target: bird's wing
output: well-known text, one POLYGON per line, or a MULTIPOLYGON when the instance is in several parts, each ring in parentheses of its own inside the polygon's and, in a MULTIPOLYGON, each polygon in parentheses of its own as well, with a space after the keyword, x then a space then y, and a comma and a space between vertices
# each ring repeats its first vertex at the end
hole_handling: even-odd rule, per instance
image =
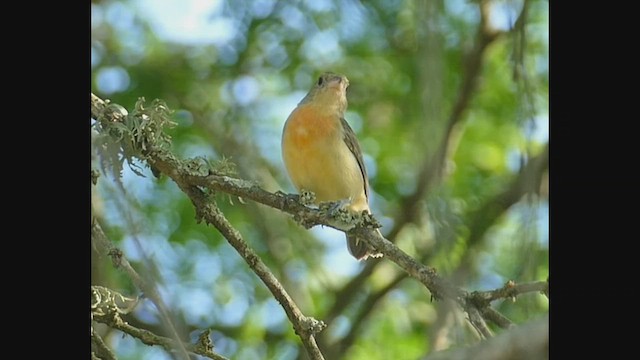
POLYGON ((365 195, 368 200, 368 180, 367 173, 365 167, 361 149, 354 132, 345 119, 341 117, 340 119, 344 131, 344 135, 343 139, 348 148, 356 159, 360 169, 363 180, 365 195))

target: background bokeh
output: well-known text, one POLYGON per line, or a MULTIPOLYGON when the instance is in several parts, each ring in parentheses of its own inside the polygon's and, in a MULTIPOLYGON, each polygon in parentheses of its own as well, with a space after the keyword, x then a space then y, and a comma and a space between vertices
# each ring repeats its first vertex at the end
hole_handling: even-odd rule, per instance
MULTIPOLYGON (((466 289, 487 290, 500 287, 509 279, 522 282, 548 279, 548 171, 546 165, 526 172, 528 162, 548 148, 548 1, 520 1, 317 0, 297 1, 108 0, 91 2, 91 91, 131 110, 139 97, 163 99, 174 112, 173 152, 181 157, 229 158, 241 178, 253 180, 268 191, 294 192, 280 157, 280 138, 284 121, 323 70, 346 74, 350 81, 347 119, 360 139, 370 179, 372 212, 383 225, 383 235, 397 227, 392 239, 400 248, 466 289), (488 27, 500 35, 484 49, 476 81, 453 131, 446 129, 461 93, 477 43, 482 6, 487 10, 488 27), (423 196, 411 208, 405 205, 420 183, 422 164, 436 153, 446 134, 449 143, 446 159, 423 196), (526 16, 516 21, 525 5, 526 16)), ((193 205, 171 180, 155 178, 145 164, 137 163, 144 178, 125 167, 120 182, 110 174, 102 174, 93 190, 92 206, 107 234, 141 272, 152 274, 184 338, 194 340, 202 329, 211 328, 216 351, 232 359, 303 359, 307 358, 281 307, 237 253, 212 227, 196 223, 193 205)), ((307 231, 282 212, 220 193, 215 197, 224 213, 276 275, 305 314, 329 322, 317 339, 327 359, 417 359, 434 350, 467 345, 478 339, 462 313, 446 301, 434 302, 423 285, 405 277, 399 268, 387 260, 373 266, 354 260, 348 253, 343 233, 319 227, 307 231)), ((167 352, 102 326, 99 330, 120 359, 171 359, 167 352)), ((548 298, 530 293, 512 301, 496 302, 494 307, 518 324, 548 312, 548 298)), ((110 260, 92 253, 92 282, 134 296, 139 294, 129 279, 112 267, 110 260)), ((166 335, 151 301, 143 300, 127 322, 166 335)), ((100 169, 97 150, 92 149, 93 169, 100 169)))

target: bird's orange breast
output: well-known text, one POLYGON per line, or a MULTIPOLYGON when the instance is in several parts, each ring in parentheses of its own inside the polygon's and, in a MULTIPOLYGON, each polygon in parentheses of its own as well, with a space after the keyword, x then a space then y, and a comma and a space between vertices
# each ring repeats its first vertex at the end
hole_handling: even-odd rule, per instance
POLYGON ((366 206, 366 197, 364 193, 364 180, 354 155, 350 152, 343 139, 344 133, 339 116, 325 114, 317 107, 310 105, 302 105, 295 109, 287 120, 283 131, 282 146, 283 157, 287 171, 292 181, 299 190, 303 189, 315 192, 317 201, 333 201, 345 199, 350 199, 356 201, 359 207, 366 206))
POLYGON ((337 137, 341 131, 339 118, 321 113, 317 108, 310 105, 303 105, 296 108, 289 117, 286 122, 285 127, 283 141, 295 148, 299 150, 309 150, 318 145, 318 142, 323 142, 327 139, 337 137))

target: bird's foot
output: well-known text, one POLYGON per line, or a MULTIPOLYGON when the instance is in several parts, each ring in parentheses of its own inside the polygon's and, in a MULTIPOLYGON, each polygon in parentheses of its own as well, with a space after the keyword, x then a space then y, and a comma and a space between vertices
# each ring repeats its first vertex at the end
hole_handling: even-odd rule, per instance
POLYGON ((301 189, 299 199, 300 203, 306 206, 312 205, 315 204, 316 198, 316 196, 314 192, 305 189, 301 189))
POLYGON ((348 206, 350 203, 349 199, 345 199, 343 200, 327 202, 320 203, 319 208, 331 218, 341 223, 351 225, 354 219, 354 213, 350 210, 348 206))
POLYGON ((375 229, 382 227, 382 224, 376 219, 373 216, 370 212, 363 210, 360 214, 359 213, 357 218, 358 222, 358 225, 365 226, 363 227, 375 229))

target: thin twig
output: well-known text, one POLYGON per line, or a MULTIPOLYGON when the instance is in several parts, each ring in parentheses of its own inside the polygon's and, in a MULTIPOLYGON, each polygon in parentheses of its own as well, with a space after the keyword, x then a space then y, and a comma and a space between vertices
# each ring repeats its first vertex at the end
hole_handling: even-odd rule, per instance
POLYGON ((121 331, 138 339, 146 345, 155 345, 160 346, 169 352, 171 352, 182 347, 186 349, 189 353, 200 355, 215 360, 228 360, 227 358, 214 352, 212 346, 203 346, 200 341, 196 344, 185 344, 174 339, 157 335, 147 330, 137 328, 129 324, 122 320, 116 309, 103 315, 93 315, 93 320, 105 324, 110 327, 121 331), (182 344, 177 344, 178 341, 182 344))
POLYGON ((472 306, 467 309, 468 319, 470 323, 477 331, 481 339, 487 339, 493 336, 484 319, 480 311, 475 307, 472 306))
MULTIPOLYGON (((514 298, 519 295, 534 292, 542 293, 548 296, 548 281, 539 281, 520 284, 516 284, 511 281, 501 288, 487 291, 471 292, 466 298, 467 301, 475 301, 480 312, 481 317, 497 325, 501 328, 506 329, 513 327, 513 323, 506 317, 490 307, 488 303, 503 298, 514 298)), ((374 308, 376 303, 399 284, 403 280, 407 278, 407 273, 401 273, 396 275, 388 284, 381 289, 369 295, 362 305, 358 307, 359 310, 351 321, 351 327, 349 331, 340 341, 333 345, 334 350, 343 353, 354 343, 365 319, 369 316, 374 308)), ((486 336, 490 334, 490 331, 483 322, 478 321, 477 316, 478 312, 474 311, 475 318, 470 316, 469 321, 475 321, 474 328, 478 327, 478 333, 486 336)))
POLYGON ((514 325, 512 321, 505 316, 500 313, 496 310, 492 308, 488 305, 484 306, 477 306, 480 310, 483 317, 487 320, 492 322, 501 328, 506 329, 510 328, 514 325))
POLYGON ((481 299, 484 301, 491 302, 500 299, 505 299, 509 298, 514 299, 519 295, 531 292, 536 292, 548 294, 548 281, 540 281, 517 284, 513 281, 508 281, 503 287, 498 289, 487 291, 473 292, 472 296, 477 299, 481 299))
POLYGON ((122 270, 127 274, 137 288, 143 292, 154 304, 165 320, 163 322, 173 336, 172 342, 177 348, 182 357, 189 358, 185 344, 182 342, 169 318, 168 312, 155 287, 147 283, 142 277, 131 265, 121 250, 114 246, 105 234, 96 218, 92 218, 91 236, 94 243, 99 254, 110 257, 115 268, 122 270))
MULTIPOLYGON (((476 291, 471 293, 466 297, 467 301, 474 301, 483 318, 492 322, 502 328, 507 329, 513 326, 513 323, 507 318, 489 306, 490 302, 500 299, 514 299, 518 296, 527 293, 536 292, 544 294, 548 297, 548 281, 540 281, 518 284, 512 281, 508 281, 502 288, 486 291, 476 291)), ((358 307, 358 312, 353 318, 351 327, 348 333, 334 346, 341 351, 343 351, 350 347, 356 339, 359 330, 364 321, 374 308, 375 304, 407 277, 407 273, 401 273, 396 275, 388 284, 381 289, 369 295, 362 305, 358 307)))
POLYGON ((145 281, 131 265, 120 249, 115 247, 105 234, 96 218, 92 218, 91 229, 91 238, 93 239, 99 254, 111 256, 111 261, 116 269, 123 270, 129 277, 135 286, 145 294, 153 303, 160 314, 163 323, 169 330, 176 342, 180 356, 185 360, 189 360, 189 356, 172 322, 167 309, 155 286, 149 281, 145 281))
POLYGON ((549 319, 547 314, 540 319, 528 323, 511 329, 492 338, 472 346, 445 351, 436 352, 422 359, 425 360, 465 360, 469 359, 480 360, 509 360, 513 359, 526 360, 537 360, 549 358, 549 319))
POLYGON ((92 354, 93 355, 95 354, 96 358, 103 360, 117 360, 115 355, 107 346, 104 341, 94 329, 92 326, 91 330, 91 334, 92 354))

